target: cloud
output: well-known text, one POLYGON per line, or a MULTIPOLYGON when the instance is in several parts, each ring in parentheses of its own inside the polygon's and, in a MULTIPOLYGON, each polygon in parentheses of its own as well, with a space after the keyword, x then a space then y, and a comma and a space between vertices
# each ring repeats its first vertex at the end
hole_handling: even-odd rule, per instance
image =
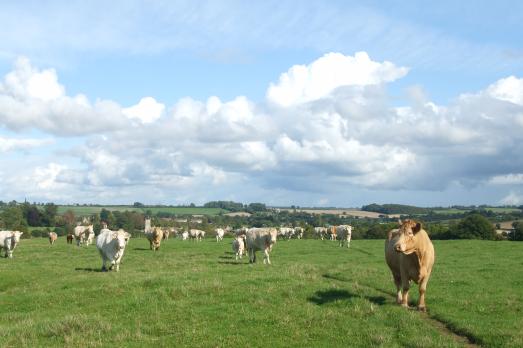
POLYGON ((380 84, 393 81, 406 75, 409 69, 402 67, 398 67, 387 61, 380 63, 372 61, 366 52, 358 52, 353 57, 337 53, 329 53, 318 59, 309 65, 295 65, 281 75, 277 84, 271 84, 267 92, 267 99, 271 102, 284 107, 316 100, 326 97, 338 87, 349 86, 363 86, 380 84))
POLYGON ((160 118, 164 111, 165 105, 157 102, 154 98, 150 97, 145 97, 140 100, 138 104, 121 110, 124 115, 131 119, 136 119, 143 123, 151 123, 155 121, 160 118))
POLYGON ((495 176, 491 178, 490 177, 489 183, 497 185, 519 185, 523 184, 523 173, 519 173, 515 174, 511 173, 510 174, 500 175, 495 176))
POLYGON ((26 139, 8 138, 0 136, 0 152, 4 152, 4 153, 12 151, 24 151, 43 147, 54 143, 54 139, 26 139))
POLYGON ((14 64, 14 70, 8 73, 0 84, 0 124, 12 130, 20 132, 30 129, 35 129, 60 136, 81 136, 100 132, 105 133, 154 122, 163 114, 165 106, 151 97, 144 97, 135 105, 124 109, 116 102, 109 100, 97 100, 92 104, 84 94, 67 96, 65 87, 59 83, 55 69, 48 69, 40 70, 32 66, 29 60, 24 57, 19 57, 14 64))
POLYGON ((522 202, 523 204, 523 196, 514 192, 510 192, 509 194, 502 199, 499 203, 505 205, 520 205, 522 202))
MULTIPOLYGON (((478 188, 521 184, 523 163, 523 106, 518 103, 519 79, 510 77, 499 80, 474 93, 463 93, 446 105, 439 105, 430 99, 419 85, 408 88, 409 101, 402 105, 391 105, 387 84, 404 76, 407 70, 390 63, 372 61, 365 52, 350 56, 334 53, 320 57, 306 65, 292 67, 268 87, 266 100, 256 103, 241 95, 224 101, 214 95, 203 101, 186 96, 169 108, 151 97, 144 97, 136 105, 125 108, 110 100, 91 102, 81 95, 69 97, 53 69, 37 70, 24 59, 4 79, 0 91, 0 122, 9 129, 24 132, 32 128, 54 135, 56 143, 63 141, 60 136, 76 136, 80 144, 66 153, 64 161, 55 154, 48 154, 51 166, 38 164, 30 167, 20 183, 11 185, 8 192, 28 192, 50 198, 45 189, 55 190, 53 197, 74 197, 85 202, 90 200, 168 202, 173 200, 222 199, 229 196, 243 201, 248 199, 292 202, 295 195, 314 203, 341 205, 352 190, 359 190, 360 198, 370 192, 422 191, 428 195, 455 187, 473 190, 478 188), (54 92, 46 94, 39 89, 47 83, 54 92), (29 86, 36 76, 38 81, 30 92, 29 86)), ((0 137, 0 152, 28 149, 47 144, 35 140, 0 137)))

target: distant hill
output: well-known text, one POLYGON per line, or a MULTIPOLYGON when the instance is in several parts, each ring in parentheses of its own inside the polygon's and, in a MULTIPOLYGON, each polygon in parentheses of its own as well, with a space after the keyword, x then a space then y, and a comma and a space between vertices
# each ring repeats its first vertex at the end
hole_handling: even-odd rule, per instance
POLYGON ((382 205, 373 203, 373 204, 363 206, 360 210, 379 213, 384 214, 397 214, 412 215, 427 214, 431 209, 413 206, 397 204, 384 204, 382 205))

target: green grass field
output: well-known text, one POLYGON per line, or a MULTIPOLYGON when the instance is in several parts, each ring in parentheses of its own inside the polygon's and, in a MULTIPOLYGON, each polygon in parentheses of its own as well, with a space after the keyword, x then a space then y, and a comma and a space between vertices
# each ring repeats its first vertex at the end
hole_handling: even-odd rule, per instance
POLYGON ((172 214, 185 215, 217 215, 221 212, 227 213, 229 211, 218 208, 188 207, 149 207, 139 208, 131 206, 78 206, 72 205, 74 206, 58 206, 58 214, 62 214, 69 210, 73 211, 76 216, 87 216, 100 213, 100 211, 104 208, 110 211, 135 211, 143 213, 150 211, 154 214, 160 212, 164 212, 172 214))
MULTIPOLYGON (((0 259, 0 347, 66 346, 71 347, 142 347, 146 346, 169 347, 428 347, 466 347, 469 340, 477 345, 492 347, 523 347, 523 243, 476 241, 435 241, 436 264, 427 292, 428 314, 401 308, 394 303, 394 287, 383 257, 383 241, 355 240, 350 250, 339 248, 334 242, 314 240, 278 241, 271 256, 273 265, 249 265, 246 259, 236 263, 230 250, 230 238, 218 244, 210 238, 201 243, 176 240, 164 241, 159 252, 149 251, 146 239, 132 239, 127 247, 120 272, 100 273, 101 260, 94 245, 78 248, 67 244, 61 237, 55 246, 50 247, 45 239, 22 240, 12 259, 0 259)), ((412 304, 417 300, 417 285, 411 291, 412 304)))

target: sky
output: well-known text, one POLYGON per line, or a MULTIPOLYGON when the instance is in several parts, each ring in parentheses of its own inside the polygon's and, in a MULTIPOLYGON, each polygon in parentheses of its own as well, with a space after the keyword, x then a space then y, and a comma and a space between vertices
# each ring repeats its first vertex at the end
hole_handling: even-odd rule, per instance
POLYGON ((328 1, 126 1, 0 1, 0 201, 117 204, 200 204, 217 199, 278 205, 357 207, 372 203, 395 203, 425 206, 475 205, 523 205, 523 3, 518 1, 328 1))

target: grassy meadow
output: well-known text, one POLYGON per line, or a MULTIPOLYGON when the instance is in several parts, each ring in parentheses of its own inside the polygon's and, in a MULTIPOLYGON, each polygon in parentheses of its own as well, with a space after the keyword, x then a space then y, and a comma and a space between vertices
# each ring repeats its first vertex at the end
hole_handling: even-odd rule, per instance
MULTIPOLYGON (((71 347, 148 347, 233 347, 458 347, 475 345, 493 347, 522 347, 523 340, 523 243, 478 241, 435 241, 436 265, 427 292, 428 313, 402 309, 394 303, 394 288, 389 271, 384 261, 382 240, 355 240, 349 250, 339 248, 335 242, 314 240, 278 241, 271 256, 272 265, 249 265, 247 259, 236 262, 230 248, 231 238, 218 243, 210 238, 200 243, 170 239, 163 243, 159 252, 151 252, 145 239, 130 239, 119 272, 100 273, 101 261, 95 246, 79 247, 66 244, 63 237, 52 248, 44 238, 21 241, 12 259, 0 259, 0 347, 66 346, 71 347)), ((417 299, 417 286, 413 286, 411 293, 412 305, 417 299)))
POLYGON ((134 211, 142 213, 149 211, 153 214, 157 214, 159 212, 182 215, 219 215, 221 212, 226 213, 229 211, 223 209, 217 208, 191 207, 148 207, 118 206, 104 206, 60 205, 58 208, 58 214, 62 214, 69 210, 73 211, 76 216, 88 216, 101 213, 102 208, 111 211, 134 211))

